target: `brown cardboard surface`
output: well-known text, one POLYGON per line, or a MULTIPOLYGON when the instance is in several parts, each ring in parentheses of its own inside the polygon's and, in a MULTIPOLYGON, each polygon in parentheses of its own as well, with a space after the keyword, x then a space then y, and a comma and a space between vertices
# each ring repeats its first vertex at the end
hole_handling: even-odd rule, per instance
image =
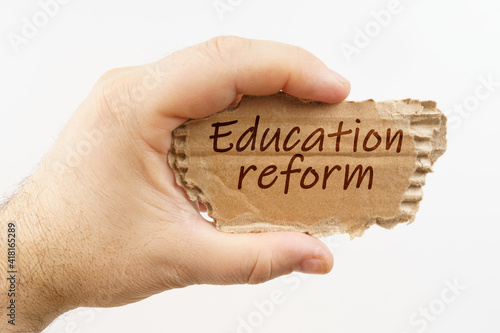
POLYGON ((219 230, 229 232, 249 232, 295 230, 318 236, 324 236, 339 232, 359 236, 373 223, 389 229, 401 222, 412 222, 418 209, 426 174, 431 171, 431 166, 446 149, 446 118, 436 107, 436 102, 411 100, 376 102, 372 100, 334 104, 307 102, 282 94, 262 97, 245 96, 238 107, 230 108, 204 119, 190 120, 174 131, 172 148, 168 160, 175 173, 178 184, 184 187, 191 200, 205 203, 219 230))

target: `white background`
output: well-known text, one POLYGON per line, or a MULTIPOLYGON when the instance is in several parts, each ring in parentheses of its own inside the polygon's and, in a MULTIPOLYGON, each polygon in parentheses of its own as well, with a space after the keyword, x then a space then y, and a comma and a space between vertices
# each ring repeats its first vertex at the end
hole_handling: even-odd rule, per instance
POLYGON ((433 174, 428 175, 420 210, 414 223, 389 230, 373 227, 362 237, 351 241, 344 235, 326 239, 335 256, 335 267, 328 276, 291 275, 259 286, 198 286, 166 292, 136 304, 113 309, 79 309, 60 317, 46 332, 389 332, 499 332, 500 230, 498 212, 500 182, 498 174, 500 109, 500 0, 400 0, 396 11, 381 25, 372 13, 391 8, 389 0, 323 1, 220 0, 232 9, 218 14, 212 0, 183 1, 121 0, 95 1, 67 0, 39 31, 16 49, 7 37, 21 33, 24 18, 30 21, 43 10, 39 2, 0 0, 0 190, 6 198, 21 180, 29 175, 54 141, 62 127, 102 73, 112 68, 155 61, 173 51, 221 34, 228 34, 287 42, 304 47, 352 81, 350 100, 415 98, 437 100, 440 108, 449 115, 448 150, 435 166, 433 174), (281 302, 270 307, 270 294, 282 293, 281 302), (350 56, 341 50, 348 44, 358 49, 350 56), (453 293, 449 286, 455 282, 463 288, 453 293), (427 308, 430 314, 426 319, 418 312, 427 308), (361 38, 359 31, 368 31, 369 40, 361 38), (243 320, 248 326, 237 328, 243 320))

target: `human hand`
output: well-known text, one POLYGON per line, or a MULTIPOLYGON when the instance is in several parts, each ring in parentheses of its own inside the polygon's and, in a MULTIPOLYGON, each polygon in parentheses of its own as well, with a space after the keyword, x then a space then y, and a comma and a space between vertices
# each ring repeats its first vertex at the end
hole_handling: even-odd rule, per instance
POLYGON ((219 232, 199 214, 196 203, 191 203, 183 190, 176 185, 173 174, 167 163, 167 156, 171 143, 171 132, 187 119, 205 117, 230 105, 236 105, 243 94, 266 95, 282 91, 301 98, 336 103, 346 98, 350 89, 349 83, 308 52, 296 47, 272 42, 249 40, 232 37, 221 37, 174 53, 155 63, 142 66, 112 70, 103 76, 63 130, 53 147, 24 186, 1 211, 2 225, 14 220, 17 225, 20 275, 17 329, 42 329, 61 313, 80 306, 112 307, 134 302, 166 290, 196 284, 260 283, 291 272, 326 273, 332 269, 333 258, 327 247, 318 239, 301 233, 285 232, 254 234, 228 234, 219 232))

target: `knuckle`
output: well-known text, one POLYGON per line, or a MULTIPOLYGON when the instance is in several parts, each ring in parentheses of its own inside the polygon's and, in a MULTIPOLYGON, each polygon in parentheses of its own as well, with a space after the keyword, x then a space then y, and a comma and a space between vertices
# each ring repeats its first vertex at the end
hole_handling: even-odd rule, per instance
POLYGON ((241 51, 250 47, 251 42, 250 40, 234 36, 218 36, 211 39, 204 44, 209 54, 217 56, 220 60, 226 60, 236 53, 241 51))
POLYGON ((122 110, 124 106, 129 104, 125 102, 127 95, 124 91, 122 84, 119 80, 114 79, 112 80, 107 80, 99 84, 97 88, 97 96, 101 106, 100 110, 108 112, 113 115, 118 115, 122 110))
POLYGON ((135 99, 135 81, 135 77, 131 72, 129 68, 116 68, 118 69, 113 69, 103 74, 99 79, 94 87, 94 90, 102 106, 113 114, 115 114, 129 109, 129 107, 125 108, 123 106, 130 106, 135 99))
POLYGON ((272 257, 267 255, 259 255, 254 261, 246 282, 249 284, 258 284, 263 283, 270 280, 272 276, 272 257))
POLYGON ((103 74, 101 76, 98 80, 99 83, 104 82, 108 80, 110 80, 120 76, 123 74, 129 73, 133 68, 134 67, 124 67, 122 68, 116 68, 109 70, 103 74))
POLYGON ((102 76, 94 87, 93 92, 98 104, 97 112, 105 120, 117 121, 118 123, 122 123, 132 115, 136 105, 133 90, 133 86, 129 76, 127 75, 117 75, 112 73, 116 70, 111 70, 102 76))

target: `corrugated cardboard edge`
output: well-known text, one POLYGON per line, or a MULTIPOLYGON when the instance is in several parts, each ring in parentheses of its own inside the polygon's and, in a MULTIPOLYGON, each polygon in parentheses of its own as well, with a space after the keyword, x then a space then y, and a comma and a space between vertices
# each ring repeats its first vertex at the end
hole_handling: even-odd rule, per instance
MULTIPOLYGON (((410 128, 410 134, 414 141, 417 155, 414 174, 410 177, 410 183, 402 198, 400 205, 400 214, 392 219, 373 217, 366 220, 363 227, 356 230, 346 230, 344 226, 334 219, 319 222, 311 226, 305 226, 299 223, 292 222, 288 225, 277 225, 269 223, 255 222, 247 225, 225 226, 216 225, 218 230, 226 232, 239 233, 254 232, 291 231, 304 232, 317 237, 330 235, 338 233, 349 233, 352 237, 361 236, 371 225, 376 224, 385 228, 390 229, 402 222, 413 222, 423 196, 422 187, 425 183, 425 177, 427 173, 432 172, 432 166, 435 162, 446 150, 446 117, 436 106, 435 101, 422 101, 410 99, 399 101, 388 101, 376 103, 377 108, 396 103, 415 104, 419 106, 414 113, 402 115, 411 117, 410 128)), ((187 149, 186 144, 187 131, 183 124, 173 132, 172 139, 172 147, 167 160, 174 172, 177 184, 183 187, 192 201, 198 201, 203 203, 207 206, 209 217, 213 210, 210 202, 198 185, 185 177, 189 167, 189 158, 186 153, 187 149)), ((316 102, 304 101, 304 103, 318 103, 316 102)), ((285 95, 284 98, 294 98, 285 95)), ((250 96, 246 98, 259 98, 250 96)), ((346 101, 345 103, 357 103, 346 101)))

